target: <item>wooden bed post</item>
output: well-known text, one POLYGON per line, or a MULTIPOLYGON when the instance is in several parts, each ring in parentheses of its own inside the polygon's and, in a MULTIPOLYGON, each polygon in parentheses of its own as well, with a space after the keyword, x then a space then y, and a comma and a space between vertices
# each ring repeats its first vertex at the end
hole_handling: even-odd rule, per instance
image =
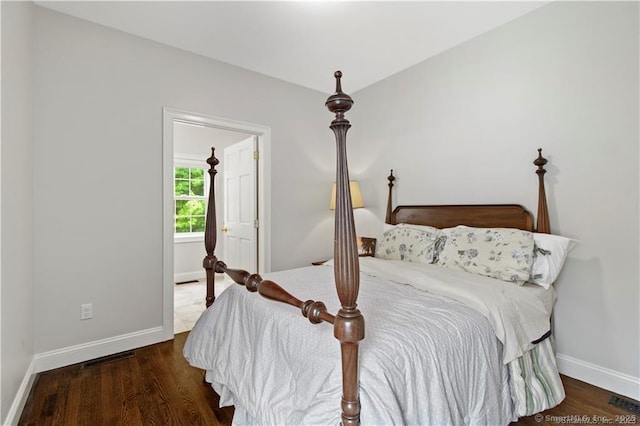
POLYGON ((393 169, 391 169, 390 174, 387 179, 388 179, 388 190, 387 209, 386 214, 385 223, 390 224, 392 224, 392 191, 394 184, 395 178, 393 174, 393 169))
POLYGON ((210 167, 209 172, 210 178, 210 183, 205 228, 205 248, 207 254, 203 261, 203 266, 206 272, 206 307, 208 308, 215 301, 215 270, 218 260, 214 253, 217 242, 217 229, 215 203, 215 176, 217 173, 215 166, 219 164, 219 160, 215 156, 215 147, 211 147, 212 155, 206 160, 210 167))
POLYGON ((539 183, 538 206, 537 219, 536 232, 541 233, 551 233, 550 227, 548 210, 544 182, 544 176, 546 172, 544 168, 548 161, 541 154, 542 149, 538 148, 538 156, 533 163, 538 167, 536 173, 538 176, 539 183))
POLYGON ((358 365, 358 344, 364 337, 364 318, 356 306, 359 289, 359 263, 348 173, 346 147, 346 134, 351 125, 344 115, 354 103, 350 96, 342 92, 340 79, 343 73, 336 71, 334 75, 336 79, 336 92, 328 98, 325 104, 335 117, 330 126, 335 135, 337 148, 336 193, 334 256, 334 273, 336 288, 342 307, 336 315, 334 325, 334 335, 341 343, 343 391, 341 406, 342 410, 342 422, 344 426, 358 425, 360 421, 360 411, 358 365))

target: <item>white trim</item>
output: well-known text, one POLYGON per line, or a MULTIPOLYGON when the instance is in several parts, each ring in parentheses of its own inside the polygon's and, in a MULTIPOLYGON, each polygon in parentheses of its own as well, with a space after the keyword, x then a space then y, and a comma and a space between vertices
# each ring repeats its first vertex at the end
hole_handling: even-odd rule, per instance
POLYGON ((196 280, 203 280, 207 277, 203 269, 196 271, 186 272, 174 274, 174 283, 181 282, 196 280))
POLYGON ((188 154, 174 153, 174 167, 192 167, 203 168, 206 172, 210 166, 206 163, 206 159, 204 159, 192 154, 188 154))
POLYGON ((258 150, 260 154, 258 160, 258 196, 260 227, 258 231, 258 253, 259 259, 257 272, 263 274, 271 271, 271 260, 269 247, 271 228, 270 212, 271 162, 271 129, 267 126, 199 114, 165 107, 163 111, 163 235, 163 325, 165 340, 173 339, 173 260, 174 239, 173 228, 173 161, 174 157, 173 128, 174 122, 179 122, 203 125, 216 128, 252 134, 258 136, 258 150))
POLYGON ((163 109, 163 171, 162 176, 163 210, 163 225, 162 229, 163 251, 163 269, 162 273, 163 297, 163 321, 164 337, 168 339, 172 338, 174 329, 173 300, 173 288, 171 283, 173 276, 174 238, 173 199, 173 163, 174 159, 173 144, 173 129, 174 115, 165 109, 163 109))
MULTIPOLYGON (((2 289, 2 236, 2 197, 0 194, 0 343, 2 340, 2 303, 1 296, 3 292, 2 289)), ((2 176, 2 147, 4 146, 2 142, 2 128, 3 124, 2 105, 3 104, 2 99, 2 56, 0 53, 0 186, 1 188, 2 176)), ((0 350, 0 422, 3 422, 4 413, 2 408, 3 384, 3 373, 4 367, 1 347, 0 350)), ((2 32, 2 4, 0 4, 0 39, 2 32)), ((31 106, 31 111, 33 115, 33 106, 31 106)), ((33 28, 29 29, 33 32, 33 28)), ((31 54, 33 57, 33 50, 31 54)), ((33 191, 31 195, 33 198, 33 191)), ((33 75, 31 77, 33 80, 33 75)), ((7 416, 6 418, 10 420, 7 416)))
POLYGON ((50 370, 126 351, 165 341, 162 327, 157 327, 148 329, 77 345, 37 354, 34 356, 36 373, 50 370))
POLYGON ((17 425, 25 405, 34 383, 36 377, 35 364, 35 358, 33 358, 23 378, 13 402, 10 407, 5 420, 5 425, 17 425))
POLYGON ((197 233, 190 233, 174 234, 174 244, 188 243, 199 242, 204 243, 204 232, 199 232, 197 233))
POLYGON ((640 378, 625 374, 562 354, 556 354, 559 372, 568 376, 631 398, 636 400, 640 400, 640 378))

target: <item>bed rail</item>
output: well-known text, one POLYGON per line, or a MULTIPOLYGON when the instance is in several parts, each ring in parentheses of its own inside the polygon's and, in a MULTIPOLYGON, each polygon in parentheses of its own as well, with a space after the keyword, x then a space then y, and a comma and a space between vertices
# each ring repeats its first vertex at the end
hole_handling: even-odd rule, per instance
POLYGON ((207 284, 206 307, 211 306, 215 300, 215 273, 226 273, 235 283, 245 286, 248 291, 257 292, 266 298, 288 304, 300 309, 302 314, 313 323, 327 322, 334 325, 334 335, 340 343, 342 358, 342 372, 343 392, 341 404, 342 412, 342 425, 353 426, 360 424, 360 408, 358 374, 358 344, 364 337, 364 318, 357 308, 357 300, 359 289, 359 267, 356 237, 350 191, 346 149, 346 134, 351 125, 344 115, 354 103, 350 96, 342 92, 341 85, 342 72, 338 71, 334 75, 336 79, 336 92, 327 99, 325 106, 336 115, 330 126, 335 135, 337 150, 336 186, 337 190, 335 215, 334 248, 334 274, 337 293, 342 306, 336 315, 329 314, 323 302, 310 300, 303 302, 289 293, 275 282, 263 279, 258 273, 252 274, 244 270, 230 268, 215 256, 217 236, 214 181, 219 160, 215 156, 215 147, 207 162, 210 166, 210 186, 205 229, 205 243, 206 255, 203 261, 203 266, 206 271, 207 284))

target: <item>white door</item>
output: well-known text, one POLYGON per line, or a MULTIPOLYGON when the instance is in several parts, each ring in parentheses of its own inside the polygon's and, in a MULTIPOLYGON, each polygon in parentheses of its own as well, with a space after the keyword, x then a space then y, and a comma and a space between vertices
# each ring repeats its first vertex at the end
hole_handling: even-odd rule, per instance
POLYGON ((256 171, 257 161, 257 138, 254 136, 224 149, 223 173, 224 189, 224 220, 222 229, 224 238, 225 256, 224 260, 228 267, 235 269, 243 269, 252 273, 257 272, 257 175, 256 171))

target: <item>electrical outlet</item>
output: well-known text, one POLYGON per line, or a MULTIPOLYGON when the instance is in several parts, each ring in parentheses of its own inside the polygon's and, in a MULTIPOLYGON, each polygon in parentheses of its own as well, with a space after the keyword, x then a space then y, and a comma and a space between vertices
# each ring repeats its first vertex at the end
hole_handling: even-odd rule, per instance
POLYGON ((81 315, 80 319, 83 320, 91 319, 92 317, 92 304, 82 304, 81 307, 81 315))

